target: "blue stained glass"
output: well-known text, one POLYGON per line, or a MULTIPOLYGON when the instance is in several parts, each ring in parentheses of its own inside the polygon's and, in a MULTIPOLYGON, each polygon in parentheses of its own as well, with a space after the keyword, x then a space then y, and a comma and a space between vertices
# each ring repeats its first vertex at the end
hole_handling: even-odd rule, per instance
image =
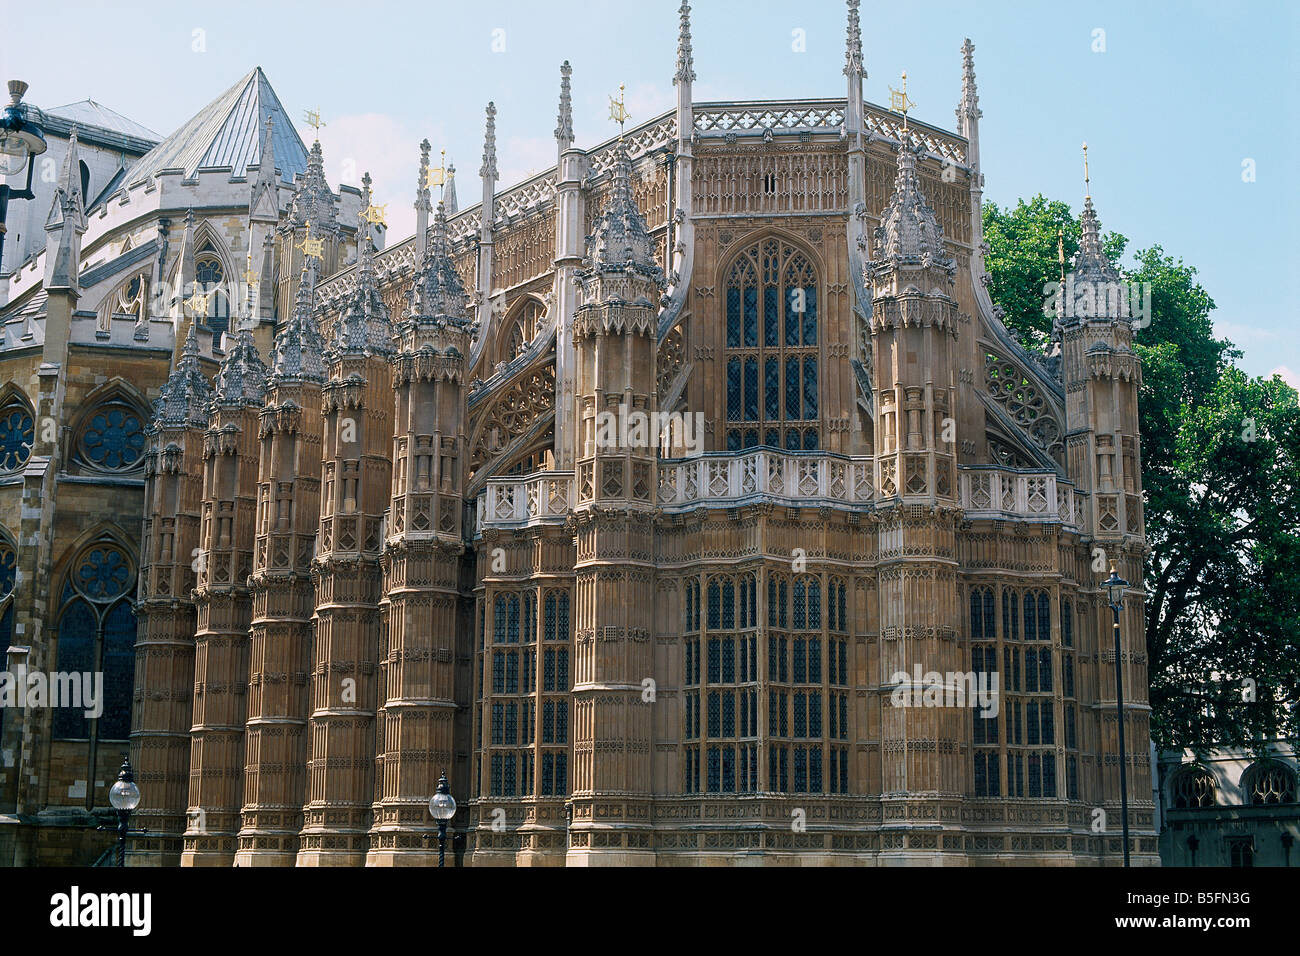
POLYGON ((519 602, 517 596, 512 595, 508 598, 507 607, 507 636, 506 638, 508 643, 518 643, 519 639, 519 602))
POLYGON ((1038 623, 1039 639, 1046 641, 1051 640, 1050 605, 1050 600, 1046 591, 1040 591, 1038 599, 1038 623))
POLYGON ((775 357, 767 357, 764 363, 764 418, 768 420, 775 420, 780 418, 779 360, 775 357))
POLYGON ((550 593, 545 597, 544 604, 544 640, 554 640, 556 636, 555 632, 556 624, 556 597, 554 593, 550 593))
POLYGON ((820 629, 821 625, 820 581, 812 577, 808 582, 808 629, 820 629))
POLYGON ((804 419, 816 419, 818 414, 818 396, 817 363, 815 357, 804 357, 804 419))
POLYGON ((754 421, 758 419, 758 367, 756 358, 750 357, 745 359, 744 374, 744 417, 746 421, 754 421))
POLYGON ((805 583, 801 580, 797 580, 794 586, 793 595, 794 616, 793 627, 797 630, 803 630, 806 626, 805 583))
POLYGON ((738 347, 740 343, 740 290, 736 287, 728 287, 727 292, 727 347, 738 347))
MULTIPOLYGON (((800 418, 800 366, 799 357, 787 357, 785 374, 786 410, 786 418, 792 420, 800 418)), ((794 448, 800 447, 796 442, 794 448)))
POLYGON ((757 305, 758 290, 754 286, 744 289, 744 345, 754 347, 757 343, 757 326, 758 322, 757 305))
POLYGON ((22 466, 29 459, 34 439, 34 419, 23 407, 11 406, 0 412, 0 470, 12 470, 22 466))
POLYGON ((779 292, 776 286, 770 285, 764 287, 764 346, 773 347, 778 345, 779 331, 779 292))
POLYGON ((741 377, 741 364, 739 358, 733 358, 728 361, 727 372, 727 380, 728 408, 727 415, 728 421, 737 421, 741 419, 741 392, 742 388, 741 377))
POLYGON ((786 450, 799 450, 801 446, 801 437, 798 429, 791 429, 786 432, 786 450))
POLYGON ((728 580, 723 584, 722 593, 722 619, 721 628, 726 629, 731 629, 735 627, 735 615, 734 611, 735 605, 735 590, 733 582, 728 580))
POLYGON ((1032 592, 1029 592, 1024 595, 1023 601, 1024 605, 1024 617, 1025 639, 1031 641, 1037 639, 1037 623, 1035 613, 1035 599, 1032 592))
POLYGON ((727 432, 727 447, 729 451, 737 451, 741 449, 742 442, 741 431, 734 429, 727 432))
POLYGON ((1067 602, 1063 602, 1061 608, 1061 619, 1062 645, 1068 647, 1072 646, 1073 642, 1073 629, 1072 610, 1071 605, 1067 602))
POLYGON ((104 709, 99 721, 99 739, 126 740, 130 734, 136 628, 135 616, 128 601, 121 601, 110 610, 104 621, 103 641, 104 709))
POLYGON ((790 346, 798 346, 800 339, 801 313, 796 310, 800 304, 798 290, 794 288, 787 288, 785 299, 785 345, 790 346))
POLYGON ((708 627, 711 629, 719 629, 720 623, 719 586, 717 580, 709 582, 707 593, 708 603, 708 627))
POLYGON ((6 544, 0 542, 0 598, 4 597, 13 591, 16 575, 16 553, 6 544))
POLYGON ((561 593, 559 600, 559 631, 556 639, 567 641, 570 636, 569 605, 569 595, 566 593, 561 593))
POLYGON ((89 461, 98 466, 110 469, 120 469, 132 466, 141 458, 145 444, 143 425, 138 415, 123 406, 111 405, 93 414, 82 435, 82 446, 89 461))
POLYGON ((774 448, 780 448, 780 432, 776 429, 768 429, 765 434, 764 439, 764 444, 774 448))
POLYGON ((84 595, 95 601, 108 601, 126 592, 131 584, 132 575, 125 554, 113 547, 95 547, 85 555, 75 574, 76 585, 84 595))
POLYGON ((817 303, 815 286, 807 286, 805 290, 805 311, 803 317, 803 345, 815 345, 817 338, 817 303))
POLYGON ((806 429, 804 435, 803 446, 805 450, 816 450, 819 445, 819 437, 816 429, 806 429))
MULTIPOLYGON (((64 611, 60 621, 57 643, 57 671, 69 673, 93 672, 97 626, 96 617, 89 604, 78 599, 64 611)), ((82 708, 70 707, 58 707, 53 712, 53 733, 55 738, 85 738, 89 736, 89 725, 82 708)))
POLYGON ((744 434, 743 447, 747 449, 758 445, 758 431, 755 429, 748 429, 744 434))

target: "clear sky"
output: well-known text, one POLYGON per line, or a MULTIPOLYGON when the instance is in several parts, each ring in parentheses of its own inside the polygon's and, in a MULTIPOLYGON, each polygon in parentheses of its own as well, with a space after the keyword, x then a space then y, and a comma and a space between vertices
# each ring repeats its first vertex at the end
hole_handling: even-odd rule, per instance
MULTIPOLYGON (((1082 197, 1080 143, 1089 141, 1092 193, 1105 228, 1128 236, 1131 250, 1156 243, 1195 266, 1217 306, 1216 328, 1245 351, 1244 368, 1256 375, 1281 369, 1293 384, 1300 382, 1300 338, 1297 334, 1300 246, 1300 1, 1274 2, 969 2, 866 2, 861 6, 867 100, 883 104, 905 69, 916 118, 953 130, 960 87, 960 44, 967 35, 975 42, 986 197, 1003 204, 1040 193, 1078 205, 1082 197), (1254 182, 1243 182, 1244 161, 1253 160, 1254 182)), ((243 3, 36 3, 9 1, 0 38, 2 76, 28 80, 30 102, 49 108, 88 97, 166 135, 256 65, 261 65, 308 143, 303 110, 318 107, 327 125, 320 131, 330 182, 357 182, 365 169, 375 178, 377 201, 389 203, 390 242, 410 233, 419 141, 426 136, 456 164, 461 205, 478 200, 484 105, 494 99, 498 109, 498 153, 502 187, 553 164, 559 62, 572 61, 576 139, 588 147, 612 135, 606 97, 625 82, 632 124, 672 108, 677 21, 675 0, 548 2, 481 0, 475 3, 243 3)), ((837 0, 699 0, 693 13, 696 100, 843 96, 845 5, 837 0)))

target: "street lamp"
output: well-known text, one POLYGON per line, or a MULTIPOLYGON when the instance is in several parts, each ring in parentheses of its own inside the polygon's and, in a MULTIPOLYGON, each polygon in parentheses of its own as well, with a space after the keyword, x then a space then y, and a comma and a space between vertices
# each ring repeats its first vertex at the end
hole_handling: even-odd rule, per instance
POLYGON ((38 125, 27 120, 21 101, 29 85, 22 80, 12 80, 7 84, 12 103, 0 113, 0 178, 20 174, 26 165, 28 170, 26 188, 14 191, 5 183, 0 183, 0 263, 2 263, 4 241, 6 230, 7 206, 10 198, 30 200, 35 198, 31 189, 35 163, 28 160, 45 152, 47 146, 42 130, 38 125))
POLYGON ((1113 625, 1115 664, 1116 698, 1121 809, 1124 866, 1129 867, 1130 861, 1124 723, 1124 712, 1121 649, 1120 613, 1123 607, 1123 595, 1128 582, 1120 578, 1112 560, 1109 578, 1103 583, 1107 591, 1109 605, 1113 613, 1113 625))
POLYGON ((117 810, 119 819, 118 832, 118 867, 125 867, 126 840, 129 832, 129 816, 138 807, 141 797, 140 790, 134 782, 133 771, 128 758, 125 754, 117 780, 109 790, 109 802, 117 810))
POLYGON ((436 791, 429 801, 429 810, 431 814, 438 822, 439 854, 439 868, 443 867, 445 859, 445 840, 448 821, 452 819, 456 812, 456 803, 449 791, 449 786, 444 770, 439 779, 436 791))

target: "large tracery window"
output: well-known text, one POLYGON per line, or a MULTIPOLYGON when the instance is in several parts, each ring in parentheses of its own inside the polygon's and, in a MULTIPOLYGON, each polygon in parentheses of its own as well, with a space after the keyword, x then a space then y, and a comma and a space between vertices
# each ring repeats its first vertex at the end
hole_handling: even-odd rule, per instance
POLYGON ((778 238, 767 238, 742 251, 727 273, 725 301, 727 409, 727 449, 734 450, 762 445, 795 450, 820 448, 818 354, 818 290, 816 273, 804 253, 778 238))
POLYGON ((86 717, 84 708, 60 706, 54 710, 53 733, 55 738, 86 739, 93 735, 99 740, 127 740, 130 730, 136 624, 132 603, 136 575, 125 552, 111 543, 98 543, 84 550, 73 563, 62 593, 57 640, 57 671, 79 675, 103 672, 103 710, 97 721, 86 717))
POLYGON ((1255 765, 1247 774, 1243 787, 1250 805, 1259 806, 1295 803, 1297 799, 1296 774, 1289 768, 1278 761, 1267 761, 1255 765))
POLYGON ((230 304, 224 288, 224 268, 219 258, 210 253, 197 257, 195 265, 195 284, 199 291, 206 296, 206 306, 204 321, 212 332, 214 345, 218 345, 221 340, 221 335, 229 329, 230 304))
POLYGON ((1216 788, 1213 776, 1205 768, 1193 766, 1179 771, 1172 781, 1172 804, 1174 809, 1197 809, 1211 807, 1216 804, 1216 788))
POLYGON ((139 467, 142 461, 145 444, 144 423, 140 414, 131 406, 121 401, 112 401, 104 404, 87 417, 77 436, 79 457, 87 464, 104 471, 127 471, 139 467))
POLYGON ((535 338, 540 329, 542 320, 545 314, 545 308, 542 303, 530 298, 525 300, 509 321, 509 332, 500 360, 509 361, 525 351, 535 338))

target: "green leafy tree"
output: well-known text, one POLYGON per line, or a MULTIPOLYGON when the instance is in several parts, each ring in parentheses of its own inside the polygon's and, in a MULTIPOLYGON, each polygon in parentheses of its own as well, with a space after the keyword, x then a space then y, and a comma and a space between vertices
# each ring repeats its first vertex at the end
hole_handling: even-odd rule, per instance
MULTIPOLYGON (((1153 710, 1152 733, 1158 745, 1248 744, 1262 736, 1297 733, 1295 704, 1300 700, 1300 421, 1295 392, 1279 379, 1250 378, 1233 364, 1242 354, 1228 341, 1214 337, 1211 314, 1216 305, 1197 279, 1196 270, 1155 246, 1135 253, 1132 267, 1120 269, 1127 281, 1151 283, 1151 323, 1136 333, 1136 349, 1143 364, 1140 411, 1146 527, 1152 549, 1145 568, 1147 645, 1153 710)), ((1081 231, 1067 204, 1038 197, 1005 210, 990 202, 983 208, 991 298, 1005 309, 1004 321, 1027 347, 1043 349, 1049 341, 1052 318, 1043 312, 1044 284, 1059 280, 1057 236, 1062 233, 1067 261, 1073 258, 1081 231)), ((1118 264, 1128 242, 1112 232, 1103 238, 1107 255, 1118 264)))

